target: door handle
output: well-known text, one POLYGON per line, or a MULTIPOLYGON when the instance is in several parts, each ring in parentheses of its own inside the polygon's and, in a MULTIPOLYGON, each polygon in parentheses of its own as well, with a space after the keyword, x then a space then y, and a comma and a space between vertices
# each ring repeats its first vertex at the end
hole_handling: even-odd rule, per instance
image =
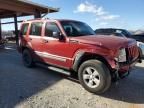
POLYGON ((74 40, 70 40, 71 43, 75 43, 76 44, 80 42, 75 40, 74 40))
POLYGON ((29 38, 30 41, 32 41, 32 38, 29 38))
POLYGON ((44 43, 48 43, 48 40, 43 40, 44 43))

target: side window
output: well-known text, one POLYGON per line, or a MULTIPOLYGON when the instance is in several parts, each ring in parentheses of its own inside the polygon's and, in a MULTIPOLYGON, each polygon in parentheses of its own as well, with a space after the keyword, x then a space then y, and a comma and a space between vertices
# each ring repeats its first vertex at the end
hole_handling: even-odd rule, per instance
POLYGON ((45 30, 45 36, 52 37, 53 37, 53 32, 60 32, 59 28, 58 27, 55 23, 51 22, 52 23, 46 23, 45 30))
POLYGON ((43 23, 41 22, 35 22, 31 24, 31 26, 30 35, 41 36, 42 26, 43 23))
POLYGON ((27 23, 22 25, 22 30, 21 28, 22 35, 26 35, 28 28, 29 24, 27 23))

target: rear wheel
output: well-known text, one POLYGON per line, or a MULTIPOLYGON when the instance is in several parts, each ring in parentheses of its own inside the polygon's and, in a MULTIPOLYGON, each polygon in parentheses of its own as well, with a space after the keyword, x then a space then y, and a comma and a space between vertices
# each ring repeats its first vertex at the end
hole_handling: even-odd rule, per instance
POLYGON ((105 92, 110 86, 111 84, 111 77, 110 72, 106 65, 100 61, 96 60, 89 60, 85 62, 80 66, 78 73, 79 78, 80 82, 84 88, 90 92, 98 94, 105 92))
POLYGON ((29 50, 27 49, 25 49, 22 54, 23 62, 26 67, 30 67, 34 66, 34 64, 32 56, 29 50))

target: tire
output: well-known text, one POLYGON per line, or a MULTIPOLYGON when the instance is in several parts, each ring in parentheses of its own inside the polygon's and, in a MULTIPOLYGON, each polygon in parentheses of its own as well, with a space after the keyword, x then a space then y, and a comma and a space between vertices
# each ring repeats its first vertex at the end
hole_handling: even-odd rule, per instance
POLYGON ((29 50, 27 49, 25 49, 22 54, 23 62, 26 67, 30 67, 29 68, 34 66, 34 64, 32 56, 29 50))
POLYGON ((100 61, 96 60, 89 60, 85 62, 80 66, 80 67, 78 71, 78 74, 79 80, 81 84, 87 91, 98 94, 102 94, 103 93, 107 90, 108 90, 111 84, 111 77, 110 72, 106 65, 100 61))

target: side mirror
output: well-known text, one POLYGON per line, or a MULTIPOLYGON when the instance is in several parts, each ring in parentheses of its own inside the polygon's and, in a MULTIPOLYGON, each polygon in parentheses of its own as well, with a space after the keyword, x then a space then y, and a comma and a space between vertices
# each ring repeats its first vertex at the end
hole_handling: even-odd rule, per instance
POLYGON ((53 37, 58 38, 60 34, 59 32, 54 32, 52 33, 53 37))
POLYGON ((65 39, 65 37, 59 32, 53 32, 53 37, 57 38, 61 41, 64 41, 65 39))

